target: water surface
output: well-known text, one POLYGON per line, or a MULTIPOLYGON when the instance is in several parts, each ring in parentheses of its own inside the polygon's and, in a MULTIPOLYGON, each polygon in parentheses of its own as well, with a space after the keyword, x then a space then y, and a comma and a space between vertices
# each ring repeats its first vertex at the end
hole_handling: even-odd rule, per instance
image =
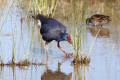
MULTIPOLYGON (((36 66, 30 66, 21 68, 17 66, 13 67, 6 66, 2 67, 0 67, 0 80, 119 80, 120 78, 120 30, 120 25, 119 21, 120 17, 120 10, 119 6, 120 2, 117 0, 113 1, 113 0, 110 1, 106 0, 104 2, 95 0, 87 1, 86 6, 87 4, 86 13, 86 18, 89 17, 94 14, 99 13, 108 15, 112 18, 112 22, 108 24, 103 26, 103 28, 107 28, 109 31, 109 37, 98 37, 95 42, 95 44, 90 54, 90 58, 91 60, 89 66, 74 66, 70 63, 74 60, 71 58, 67 59, 63 53, 58 49, 55 41, 51 42, 49 45, 49 55, 47 59, 44 43, 45 43, 41 38, 41 36, 39 30, 40 29, 36 24, 34 20, 30 17, 29 12, 31 10, 31 6, 28 6, 31 4, 30 0, 20 0, 16 1, 10 0, 0 0, 0 32, 0 58, 4 63, 8 63, 12 58, 13 53, 15 53, 15 61, 16 63, 21 60, 28 59, 29 61, 41 63, 46 64, 47 60, 48 62, 48 66, 44 65, 36 66)), ((74 15, 74 11, 69 11, 71 7, 70 8, 71 5, 69 0, 64 0, 59 2, 55 15, 56 16, 54 17, 68 27, 68 32, 73 32, 73 31, 70 27, 73 21, 72 14, 74 15), (62 8, 61 8, 60 4, 63 4, 62 8)), ((89 29, 86 28, 85 33, 85 48, 86 56, 95 38, 95 36, 91 33, 89 29)), ((69 43, 65 42, 60 43, 63 48, 70 53, 72 53, 72 47, 69 43)), ((76 9, 81 10, 81 6, 83 5, 84 1, 85 0, 81 0, 76 3, 76 4, 79 8, 73 8, 76 9)), ((77 28, 81 23, 81 19, 78 23, 77 28)), ((75 16, 79 18, 81 14, 75 16)))

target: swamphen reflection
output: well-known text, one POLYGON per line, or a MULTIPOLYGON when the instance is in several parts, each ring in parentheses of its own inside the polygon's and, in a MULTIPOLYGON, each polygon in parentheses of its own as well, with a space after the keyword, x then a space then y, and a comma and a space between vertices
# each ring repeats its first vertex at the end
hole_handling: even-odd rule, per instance
POLYGON ((60 42, 61 41, 68 41, 71 45, 72 43, 71 37, 69 33, 66 33, 66 28, 63 24, 56 20, 52 18, 47 18, 40 14, 39 13, 36 17, 37 20, 39 25, 41 26, 40 32, 42 36, 42 39, 47 42, 44 44, 46 45, 47 55, 48 53, 48 43, 49 43, 54 40, 57 41, 57 45, 59 49, 63 52, 65 52, 63 53, 67 56, 65 57, 70 57, 70 56, 62 47, 61 49, 60 42))

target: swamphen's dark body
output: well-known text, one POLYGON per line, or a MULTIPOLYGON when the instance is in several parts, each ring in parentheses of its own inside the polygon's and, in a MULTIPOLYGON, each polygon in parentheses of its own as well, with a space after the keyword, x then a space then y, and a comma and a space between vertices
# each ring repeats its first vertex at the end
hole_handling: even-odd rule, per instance
POLYGON ((66 57, 70 57, 67 52, 64 51, 60 46, 59 42, 62 41, 68 41, 71 45, 72 43, 72 42, 70 34, 66 33, 66 28, 63 24, 52 18, 47 18, 40 14, 39 13, 36 17, 36 18, 38 22, 38 25, 39 23, 41 27, 40 32, 44 41, 46 41, 47 55, 48 53, 48 43, 54 40, 58 42, 57 46, 58 46, 59 49, 63 51, 66 56, 66 57))

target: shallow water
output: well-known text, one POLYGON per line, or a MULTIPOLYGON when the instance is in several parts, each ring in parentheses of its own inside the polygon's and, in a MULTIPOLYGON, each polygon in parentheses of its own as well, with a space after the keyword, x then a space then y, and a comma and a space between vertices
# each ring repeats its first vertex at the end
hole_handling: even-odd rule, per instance
MULTIPOLYGON (((12 58, 12 56, 15 52, 15 61, 16 63, 21 60, 28 59, 29 61, 46 64, 47 60, 48 62, 48 66, 44 65, 36 66, 28 66, 21 68, 17 66, 13 67, 8 66, 0 67, 1 68, 0 73, 0 80, 53 80, 119 80, 120 78, 120 34, 119 29, 120 31, 120 25, 119 21, 120 17, 120 10, 118 6, 120 2, 116 0, 113 4, 112 0, 109 3, 108 0, 106 0, 103 2, 92 0, 87 2, 87 10, 86 17, 90 17, 92 15, 96 13, 108 14, 112 18, 112 22, 102 27, 109 29, 109 37, 98 37, 96 40, 92 50, 90 54, 90 58, 91 60, 89 66, 85 66, 79 65, 74 66, 70 63, 74 60, 71 58, 67 59, 63 53, 57 48, 55 40, 49 44, 49 55, 47 59, 44 43, 44 41, 42 41, 41 36, 39 30, 40 28, 36 25, 35 21, 28 15, 27 17, 27 13, 29 13, 29 8, 30 1, 28 0, 20 0, 16 1, 10 0, 0 0, 0 5, 1 3, 0 10, 0 58, 4 63, 8 63, 12 58), (62 63, 59 66, 58 63, 62 63), (110 6, 110 5, 114 5, 115 6, 110 6)), ((56 8, 59 9, 56 13, 55 18, 67 26, 70 26, 71 20, 71 16, 68 15, 72 14, 72 12, 64 14, 68 16, 68 19, 64 18, 61 10, 60 7, 56 8)), ((86 28, 85 41, 85 48, 86 56, 95 38, 95 36, 91 33, 89 29, 86 28)), ((63 48, 70 53, 72 53, 72 47, 69 43, 65 42, 60 43, 63 48)), ((68 7, 70 6, 69 1, 66 0, 60 3, 58 4, 60 4, 64 3, 64 7, 68 7)), ((69 27, 67 27, 69 32, 72 32, 72 29, 69 30, 69 27)), ((82 1, 79 3, 81 4, 84 2, 82 1)), ((66 8, 66 12, 68 9, 66 8)))

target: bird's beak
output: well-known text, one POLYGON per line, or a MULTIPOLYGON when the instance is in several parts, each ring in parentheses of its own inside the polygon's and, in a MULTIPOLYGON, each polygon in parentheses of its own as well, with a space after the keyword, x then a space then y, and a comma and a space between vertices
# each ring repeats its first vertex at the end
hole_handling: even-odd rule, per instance
POLYGON ((72 40, 70 39, 67 41, 71 44, 72 44, 72 40))
POLYGON ((68 34, 68 40, 67 41, 71 44, 72 44, 72 40, 70 34, 68 34))

